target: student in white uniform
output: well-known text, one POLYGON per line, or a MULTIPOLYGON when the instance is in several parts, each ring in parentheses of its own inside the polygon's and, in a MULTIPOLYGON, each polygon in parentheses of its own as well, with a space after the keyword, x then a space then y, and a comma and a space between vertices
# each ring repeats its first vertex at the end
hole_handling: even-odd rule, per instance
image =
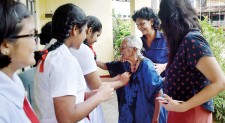
POLYGON ((19 2, 16 2, 12 0, 0 0, 0 20, 1 24, 0 29, 0 123, 39 123, 39 122, 28 101, 25 94, 25 90, 21 80, 18 76, 16 72, 17 70, 27 66, 33 65, 35 64, 34 53, 33 53, 36 48, 36 44, 35 39, 36 38, 35 31, 35 23, 34 18, 24 5, 19 2))
MULTIPOLYGON (((111 79, 111 82, 101 82, 101 80, 97 71, 97 66, 95 61, 96 55, 92 48, 93 43, 97 41, 97 38, 101 35, 102 31, 102 25, 98 18, 97 18, 93 16, 87 16, 88 23, 87 21, 87 23, 86 38, 84 42, 86 44, 81 44, 79 51, 73 48, 70 48, 71 53, 77 58, 80 65, 88 87, 88 89, 92 90, 97 89, 100 85, 104 84, 105 85, 109 84, 115 89, 116 89, 126 84, 129 80, 129 75, 128 73, 124 73, 120 78, 118 77, 111 79)), ((105 123, 105 121, 103 113, 100 105, 98 105, 98 107, 89 114, 91 115, 89 115, 91 123, 105 123)))
POLYGON ((87 121, 85 117, 99 104, 102 102, 112 98, 113 93, 113 89, 109 86, 101 86, 98 90, 91 93, 85 93, 86 88, 86 84, 80 67, 78 62, 76 58, 72 56, 69 48, 74 47, 72 48, 78 49, 83 41, 86 37, 86 18, 85 14, 82 9, 73 4, 68 3, 63 5, 56 9, 52 19, 52 36, 58 41, 52 45, 44 52, 45 54, 40 55, 41 60, 39 62, 36 73, 35 78, 34 89, 34 93, 36 103, 40 112, 39 116, 42 123, 58 123, 56 122, 64 123, 66 122, 71 123, 73 122, 84 123, 87 121), (87 98, 85 102, 83 98, 87 98))

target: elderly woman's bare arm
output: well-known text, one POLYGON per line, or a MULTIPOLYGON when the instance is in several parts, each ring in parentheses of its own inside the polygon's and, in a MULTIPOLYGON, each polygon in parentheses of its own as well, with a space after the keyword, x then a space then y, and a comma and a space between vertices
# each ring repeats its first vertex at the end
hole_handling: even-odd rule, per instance
POLYGON ((98 67, 104 70, 108 70, 105 62, 102 62, 98 60, 96 60, 96 63, 98 67))

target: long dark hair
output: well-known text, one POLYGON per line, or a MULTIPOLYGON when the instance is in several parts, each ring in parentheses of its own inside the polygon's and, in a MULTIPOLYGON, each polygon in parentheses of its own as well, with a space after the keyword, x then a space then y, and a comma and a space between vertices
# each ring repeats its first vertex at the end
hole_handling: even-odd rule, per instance
POLYGON ((169 60, 168 64, 169 66, 172 62, 177 52, 180 43, 184 37, 191 29, 196 28, 201 30, 201 27, 199 23, 196 11, 194 9, 191 4, 189 0, 162 0, 160 4, 160 9, 159 14, 158 14, 161 21, 161 29, 162 29, 164 33, 168 44, 169 52, 169 60))
MULTIPOLYGON (((17 40, 9 38, 15 36, 23 29, 21 28, 25 25, 18 24, 24 19, 30 16, 31 16, 31 14, 29 10, 27 9, 25 5, 19 2, 15 2, 14 0, 0 0, 0 23, 1 21, 0 28, 0 45, 5 41, 15 42, 17 40), (8 40, 3 40, 6 39, 8 40)), ((0 69, 8 66, 11 62, 11 58, 7 55, 5 55, 0 52, 0 69)))
POLYGON ((100 21, 97 17, 93 16, 89 16, 91 15, 87 16, 87 28, 89 29, 91 26, 93 30, 93 33, 101 30, 102 29, 102 25, 100 21))
MULTIPOLYGON (((76 25, 77 28, 81 30, 79 31, 82 32, 82 28, 87 22, 86 16, 83 10, 74 4, 68 3, 69 4, 65 4, 57 8, 53 16, 52 21, 52 37, 58 40, 57 41, 57 42, 49 47, 47 50, 49 52, 54 50, 64 43, 65 39, 67 39, 70 35, 70 33, 73 27, 76 25)), ((44 51, 35 52, 35 57, 36 63, 43 57, 41 56, 47 52, 44 51)))
MULTIPOLYGON (((92 34, 94 34, 96 32, 101 30, 102 29, 102 25, 100 21, 97 17, 89 15, 88 17, 87 15, 87 30, 90 28, 92 28, 92 34)), ((84 41, 84 45, 85 44, 89 46, 87 39, 85 39, 84 41)))
POLYGON ((154 22, 152 26, 156 31, 158 29, 160 21, 159 23, 159 19, 157 15, 151 8, 147 7, 144 7, 139 10, 135 11, 135 12, 132 16, 133 21, 136 22, 136 19, 139 18, 144 19, 150 21, 148 20, 153 19, 154 22))
POLYGON ((52 22, 50 21, 48 22, 41 28, 41 32, 39 36, 40 40, 40 44, 43 45, 45 45, 51 41, 52 37, 51 33, 52 27, 52 22))

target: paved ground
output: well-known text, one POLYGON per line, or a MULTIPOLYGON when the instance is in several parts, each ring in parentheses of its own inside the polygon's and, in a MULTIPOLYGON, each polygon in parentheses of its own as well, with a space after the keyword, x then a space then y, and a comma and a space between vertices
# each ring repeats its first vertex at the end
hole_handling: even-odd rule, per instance
POLYGON ((105 118, 106 123, 118 123, 118 107, 116 93, 115 96, 110 100, 101 104, 102 106, 103 111, 105 118))

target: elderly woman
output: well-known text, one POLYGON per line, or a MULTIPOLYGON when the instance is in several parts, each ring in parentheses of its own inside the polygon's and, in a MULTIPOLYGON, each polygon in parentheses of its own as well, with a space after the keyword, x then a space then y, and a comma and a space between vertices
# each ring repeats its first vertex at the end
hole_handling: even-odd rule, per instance
POLYGON ((35 64, 34 53, 33 53, 36 48, 36 44, 35 39, 36 38, 35 31, 35 22, 34 18, 28 10, 25 5, 21 4, 20 2, 16 2, 13 0, 0 0, 0 19, 1 23, 0 30, 0 101, 1 99, 0 108, 1 109, 0 116, 0 123, 39 123, 39 122, 28 101, 25 94, 25 90, 22 83, 20 79, 16 73, 17 70, 27 66, 33 65, 35 64))
POLYGON ((161 109, 159 103, 155 99, 159 94, 160 90, 162 87, 162 80, 160 76, 159 76, 154 68, 154 65, 151 60, 142 56, 141 51, 142 46, 142 42, 140 38, 132 35, 125 37, 121 45, 120 51, 123 58, 127 60, 130 65, 125 64, 121 62, 114 62, 106 63, 106 66, 112 76, 120 73, 126 71, 130 71, 132 74, 128 84, 122 87, 117 90, 118 101, 119 111, 119 123, 153 123, 157 122, 164 123, 166 122, 165 110, 161 109))

